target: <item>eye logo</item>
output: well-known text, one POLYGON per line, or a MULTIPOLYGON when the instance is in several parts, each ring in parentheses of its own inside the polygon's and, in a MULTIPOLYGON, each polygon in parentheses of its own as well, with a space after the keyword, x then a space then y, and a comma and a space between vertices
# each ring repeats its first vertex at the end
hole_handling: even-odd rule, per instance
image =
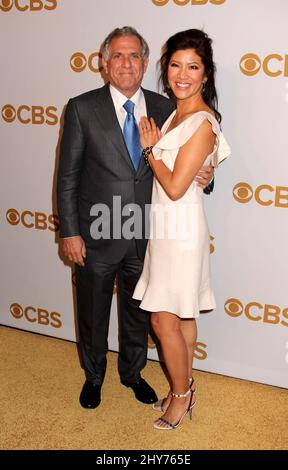
POLYGON ((20 216, 19 212, 15 209, 11 208, 6 213, 6 218, 9 224, 10 223, 12 225, 17 225, 20 221, 20 216))
POLYGON ((101 62, 102 54, 99 52, 95 52, 91 54, 87 58, 84 53, 80 52, 76 52, 71 56, 70 61, 70 66, 73 71, 79 73, 79 72, 83 72, 88 65, 89 70, 94 73, 100 73, 104 67, 99 66, 99 62, 101 62))
POLYGON ((3 120, 4 120, 9 123, 13 122, 15 120, 16 116, 16 111, 14 107, 12 105, 8 104, 6 105, 4 105, 1 112, 3 120))
POLYGON ((243 304, 237 299, 235 298, 231 298, 227 300, 224 305, 224 309, 225 311, 229 316, 236 317, 240 316, 243 312, 244 308, 243 304))
POLYGON ((17 303, 12 303, 10 307, 10 312, 14 318, 18 319, 22 317, 23 315, 23 308, 17 303))
POLYGON ((240 63, 240 68, 242 72, 246 75, 251 76, 256 75, 259 71, 261 67, 261 61, 259 57, 255 54, 251 53, 248 53, 241 58, 240 63))
POLYGON ((5 11, 3 12, 7 12, 12 9, 13 5, 13 1, 11 0, 1 0, 0 3, 0 10, 5 11))
POLYGON ((236 201, 240 203, 247 203, 252 199, 253 195, 253 190, 251 186, 247 183, 241 182, 237 184, 236 184, 233 189, 233 195, 236 201))
POLYGON ((81 72, 85 69, 87 64, 87 60, 84 54, 80 52, 77 52, 73 54, 70 60, 70 65, 73 71, 77 72, 81 72))

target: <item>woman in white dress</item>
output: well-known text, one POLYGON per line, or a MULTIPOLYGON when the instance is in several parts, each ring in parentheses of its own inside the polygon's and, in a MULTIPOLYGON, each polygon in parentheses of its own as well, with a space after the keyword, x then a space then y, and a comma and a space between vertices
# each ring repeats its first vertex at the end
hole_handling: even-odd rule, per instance
POLYGON ((210 284, 209 249, 210 245, 208 228, 202 202, 203 191, 194 180, 202 165, 211 163, 215 166, 229 154, 229 149, 220 130, 219 122, 221 117, 217 109, 217 95, 215 87, 215 67, 213 60, 212 41, 203 31, 192 29, 175 34, 167 40, 161 60, 161 79, 164 91, 176 102, 177 108, 167 120, 160 132, 152 119, 142 118, 139 125, 141 142, 146 163, 150 165, 154 174, 151 214, 151 232, 146 253, 143 271, 132 297, 141 300, 140 308, 152 312, 151 321, 154 330, 159 340, 170 380, 170 391, 166 398, 154 404, 153 409, 165 413, 154 422, 154 427, 163 430, 177 429, 186 413, 191 414, 195 401, 195 385, 192 377, 192 363, 197 334, 195 319, 201 310, 210 310, 215 308, 215 300, 210 284))

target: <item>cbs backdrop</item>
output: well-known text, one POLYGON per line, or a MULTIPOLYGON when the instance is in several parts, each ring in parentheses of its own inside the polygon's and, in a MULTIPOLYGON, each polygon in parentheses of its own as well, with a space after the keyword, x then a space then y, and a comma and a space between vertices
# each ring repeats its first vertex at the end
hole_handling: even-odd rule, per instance
MULTIPOLYGON (((215 59, 218 71, 217 84, 224 133, 234 154, 218 168, 214 193, 204 199, 211 232, 211 264, 217 307, 213 313, 202 314, 198 322, 199 333, 194 366, 199 369, 284 387, 288 387, 288 302, 287 295, 288 163, 287 155, 288 103, 288 35, 287 30, 288 2, 282 0, 0 0, 1 70, 1 207, 1 283, 0 320, 2 324, 43 334, 75 341, 77 328, 74 312, 75 296, 73 285, 73 270, 59 258, 57 209, 55 202, 55 178, 64 107, 69 98, 103 84, 99 67, 99 48, 104 37, 117 26, 132 25, 142 33, 151 47, 150 65, 144 80, 144 87, 157 90, 156 64, 163 44, 172 33, 189 28, 204 28, 214 40, 215 59)), ((109 339, 110 350, 118 350, 116 293, 113 300, 109 339)), ((149 358, 159 358, 152 340, 149 344, 149 358)))

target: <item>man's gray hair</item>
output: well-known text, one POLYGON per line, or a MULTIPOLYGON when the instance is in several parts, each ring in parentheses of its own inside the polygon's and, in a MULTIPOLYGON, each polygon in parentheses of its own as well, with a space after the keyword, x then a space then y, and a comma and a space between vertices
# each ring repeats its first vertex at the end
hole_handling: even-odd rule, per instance
POLYGON ((138 38, 140 42, 141 46, 142 56, 143 59, 147 59, 149 56, 149 47, 147 43, 143 37, 136 31, 136 29, 130 26, 125 26, 123 27, 114 29, 106 38, 102 44, 101 49, 102 55, 104 60, 107 61, 109 57, 110 47, 111 42, 114 38, 126 36, 134 36, 138 38))

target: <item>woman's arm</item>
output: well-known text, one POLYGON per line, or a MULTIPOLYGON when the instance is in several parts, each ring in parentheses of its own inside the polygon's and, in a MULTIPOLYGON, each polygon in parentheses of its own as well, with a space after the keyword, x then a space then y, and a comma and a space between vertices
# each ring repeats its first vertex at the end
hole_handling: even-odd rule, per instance
MULTIPOLYGON (((183 196, 193 181, 203 164, 208 155, 213 151, 216 137, 208 120, 205 120, 191 137, 180 149, 177 155, 173 171, 170 171, 163 162, 162 160, 154 160, 153 153, 148 156, 149 162, 155 176, 171 200, 177 200, 183 196)), ((148 147, 156 144, 159 139, 159 128, 158 130, 155 123, 151 118, 150 123, 147 118, 142 118, 140 122, 140 138, 142 147, 148 147)))

